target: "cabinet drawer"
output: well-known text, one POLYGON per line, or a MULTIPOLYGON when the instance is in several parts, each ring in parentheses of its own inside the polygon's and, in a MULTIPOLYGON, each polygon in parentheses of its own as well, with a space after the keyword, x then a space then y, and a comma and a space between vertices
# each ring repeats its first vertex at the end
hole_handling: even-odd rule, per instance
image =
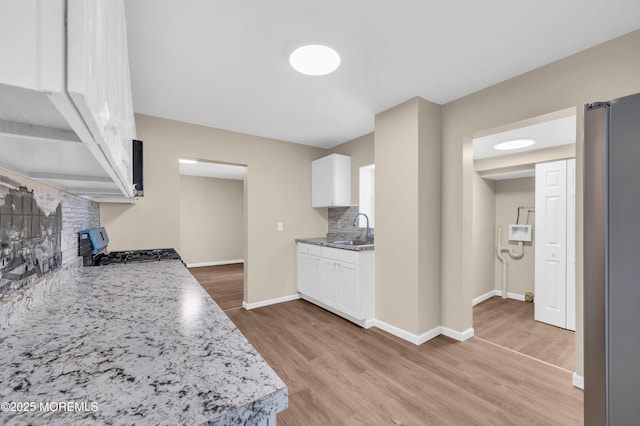
POLYGON ((322 251, 321 256, 343 262, 351 263, 355 264, 359 264, 359 252, 351 250, 345 250, 328 247, 321 247, 322 251))
POLYGON ((301 243, 298 243, 297 251, 300 253, 308 254, 317 256, 321 256, 322 252, 322 247, 317 245, 301 243))

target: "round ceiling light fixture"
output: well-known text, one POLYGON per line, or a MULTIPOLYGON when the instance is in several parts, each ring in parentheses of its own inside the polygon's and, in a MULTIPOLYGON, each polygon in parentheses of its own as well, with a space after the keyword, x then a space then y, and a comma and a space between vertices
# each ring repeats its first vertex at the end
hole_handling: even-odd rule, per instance
POLYGON ((196 164, 197 162, 198 161, 187 159, 179 159, 179 163, 184 164, 196 164))
POLYGON ((516 140, 511 140, 500 143, 494 146, 494 149, 499 150, 514 150, 530 146, 536 142, 532 139, 514 139, 516 140))
POLYGON ((313 76, 319 76, 326 75, 336 70, 339 66, 341 62, 340 56, 335 49, 323 44, 309 44, 299 47, 292 52, 289 57, 289 63, 295 70, 303 74, 313 76))

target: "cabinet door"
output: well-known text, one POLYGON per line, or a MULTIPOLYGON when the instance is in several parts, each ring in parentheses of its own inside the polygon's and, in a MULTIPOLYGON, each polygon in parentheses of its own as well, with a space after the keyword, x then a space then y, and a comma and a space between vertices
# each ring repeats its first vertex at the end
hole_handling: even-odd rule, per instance
POLYGON ((321 301, 334 308, 338 307, 337 281, 338 277, 338 263, 335 259, 320 258, 320 274, 321 301))
POLYGON ((359 269, 358 265, 347 263, 340 263, 338 267, 337 282, 338 308, 343 312, 357 319, 365 319, 361 308, 361 299, 359 296, 359 269))
POLYGON ((298 253, 298 292, 311 297, 318 298, 320 291, 320 272, 319 268, 320 262, 319 257, 302 253, 298 253))
MULTIPOLYGON (((0 52, 2 52, 2 66, 0 66, 0 83, 7 85, 39 91, 62 93, 65 88, 64 83, 65 64, 64 60, 65 50, 65 0, 21 0, 2 2, 0 17, 0 52)), ((11 100, 4 99, 11 104, 11 100)))
POLYGON ((135 138, 135 128, 132 105, 126 37, 126 30, 123 0, 97 1, 69 0, 67 14, 68 31, 67 36, 67 90, 91 136, 88 140, 83 139, 95 153, 98 159, 127 196, 132 196, 131 139, 135 138))
POLYGON ((338 206, 347 206, 351 205, 351 157, 337 154, 332 154, 312 162, 312 207, 316 208, 338 206))
POLYGON ((324 207, 334 205, 333 194, 333 187, 334 183, 333 174, 333 165, 330 158, 327 157, 312 161, 312 207, 324 207))

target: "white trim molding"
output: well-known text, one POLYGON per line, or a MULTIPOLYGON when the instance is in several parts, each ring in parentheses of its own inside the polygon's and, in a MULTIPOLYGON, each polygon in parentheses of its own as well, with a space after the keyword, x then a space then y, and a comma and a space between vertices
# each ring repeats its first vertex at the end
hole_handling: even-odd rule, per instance
POLYGON ((474 328, 469 328, 461 332, 442 326, 441 329, 441 334, 461 342, 465 341, 474 336, 474 328))
POLYGON ((446 336, 462 342, 474 336, 474 329, 470 328, 461 332, 441 326, 436 327, 418 335, 410 332, 377 319, 370 320, 371 325, 393 335, 416 345, 420 345, 442 334, 446 336))
MULTIPOLYGON (((525 302, 525 295, 515 293, 507 292, 507 297, 510 299, 512 299, 525 302)), ((500 293, 501 295, 501 292, 500 293)))
POLYGON ((297 293, 292 295, 271 299, 258 302, 250 303, 243 301, 242 305, 244 309, 249 310, 276 304, 300 299, 300 295, 297 293))
POLYGON ((573 386, 578 388, 584 390, 584 377, 580 375, 579 375, 575 372, 574 371, 572 378, 572 382, 573 386))
POLYGON ((377 319, 370 320, 372 325, 388 333, 414 344, 419 345, 438 336, 440 334, 440 328, 439 326, 432 329, 419 335, 412 333, 400 328, 377 319))
POLYGON ((208 262, 192 263, 187 263, 187 268, 200 267, 211 266, 226 265, 231 264, 244 263, 244 259, 235 259, 235 260, 213 261, 208 262))
POLYGON ((482 295, 477 297, 472 300, 472 306, 474 306, 487 300, 495 296, 498 296, 502 293, 498 290, 492 290, 482 295))
MULTIPOLYGON (((497 296, 502 296, 502 290, 492 290, 482 295, 477 297, 472 300, 472 307, 487 300, 492 297, 497 296)), ((521 294, 507 292, 507 298, 521 301, 525 301, 525 296, 521 294)))

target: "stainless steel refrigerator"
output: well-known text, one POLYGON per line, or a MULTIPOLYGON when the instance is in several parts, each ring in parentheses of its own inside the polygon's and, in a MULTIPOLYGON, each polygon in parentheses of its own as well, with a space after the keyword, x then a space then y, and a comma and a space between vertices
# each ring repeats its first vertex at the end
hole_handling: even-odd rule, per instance
POLYGON ((585 425, 640 425, 640 93, 607 102, 585 105, 584 133, 585 141, 584 174, 584 405, 585 425))

